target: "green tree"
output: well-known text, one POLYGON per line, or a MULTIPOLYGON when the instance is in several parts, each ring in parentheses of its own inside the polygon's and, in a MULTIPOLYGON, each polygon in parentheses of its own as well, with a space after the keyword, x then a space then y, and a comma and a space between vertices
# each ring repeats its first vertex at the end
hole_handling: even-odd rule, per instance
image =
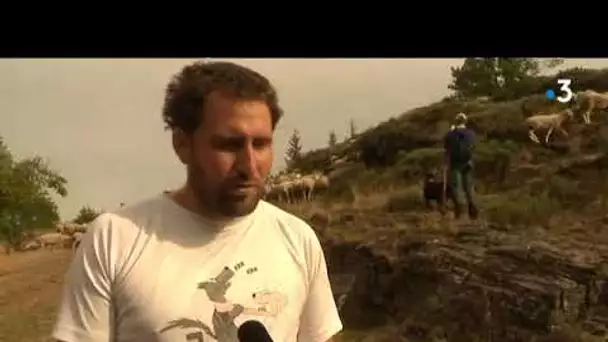
POLYGON ((74 223, 83 224, 87 224, 94 220, 101 213, 86 205, 85 204, 79 211, 76 217, 73 221, 74 223))
POLYGON ((38 156, 17 161, 0 137, 0 239, 6 243, 6 250, 9 254, 12 249, 18 249, 26 235, 35 229, 52 227, 59 219, 58 208, 51 196, 53 192, 63 197, 67 195, 67 180, 58 173, 50 168, 46 162, 38 156))
POLYGON ((558 58, 548 59, 526 58, 466 58, 462 66, 451 68, 452 81, 447 87, 454 92, 455 96, 461 98, 467 98, 483 96, 510 98, 523 95, 522 92, 529 91, 534 88, 534 82, 536 78, 542 70, 555 68, 563 63, 563 59, 558 58))
POLYGON ((329 148, 333 150, 336 146, 337 144, 337 136, 335 131, 333 129, 329 134, 328 144, 329 148))
POLYGON ((299 132, 296 128, 292 134, 288 142, 288 143, 285 155, 285 160, 288 168, 290 169, 295 168, 300 161, 302 157, 302 140, 299 132))

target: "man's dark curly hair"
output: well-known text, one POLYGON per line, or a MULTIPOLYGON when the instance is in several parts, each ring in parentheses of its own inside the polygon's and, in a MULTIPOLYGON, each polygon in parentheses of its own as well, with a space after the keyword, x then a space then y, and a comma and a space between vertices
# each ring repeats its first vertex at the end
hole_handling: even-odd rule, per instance
POLYGON ((211 94, 218 91, 240 99, 251 100, 262 100, 268 105, 271 115, 273 130, 284 113, 278 103, 278 96, 274 87, 267 78, 249 68, 228 62, 196 62, 184 67, 181 72, 174 76, 168 85, 166 90, 162 116, 167 129, 173 130, 180 129, 187 133, 191 133, 197 129, 201 123, 204 116, 203 106, 211 94))

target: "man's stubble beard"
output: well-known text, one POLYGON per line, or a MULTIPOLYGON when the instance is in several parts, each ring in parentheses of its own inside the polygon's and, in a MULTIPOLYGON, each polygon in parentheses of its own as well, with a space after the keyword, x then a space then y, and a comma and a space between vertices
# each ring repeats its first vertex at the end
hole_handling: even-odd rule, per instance
POLYGON ((259 202, 263 197, 264 191, 263 187, 256 189, 255 193, 251 194, 246 197, 241 196, 235 197, 227 193, 229 189, 225 189, 226 186, 222 184, 210 184, 206 180, 205 170, 196 166, 188 168, 188 185, 199 203, 201 212, 212 217, 233 218, 245 216, 253 212, 256 208, 259 202))

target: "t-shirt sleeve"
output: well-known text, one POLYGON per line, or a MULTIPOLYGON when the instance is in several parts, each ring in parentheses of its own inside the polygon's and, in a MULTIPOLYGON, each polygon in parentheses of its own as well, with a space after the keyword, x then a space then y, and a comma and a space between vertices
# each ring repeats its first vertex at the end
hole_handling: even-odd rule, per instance
POLYGON ((298 337, 298 342, 325 342, 341 331, 343 327, 334 298, 329 280, 325 257, 319 241, 316 237, 310 239, 310 245, 308 249, 309 259, 309 287, 308 296, 304 306, 300 322, 298 337))
POLYGON ((111 221, 107 214, 103 214, 90 224, 72 260, 64 281, 62 299, 52 337, 60 341, 71 342, 110 342, 112 333, 111 282, 112 284, 110 245, 107 239, 111 221))

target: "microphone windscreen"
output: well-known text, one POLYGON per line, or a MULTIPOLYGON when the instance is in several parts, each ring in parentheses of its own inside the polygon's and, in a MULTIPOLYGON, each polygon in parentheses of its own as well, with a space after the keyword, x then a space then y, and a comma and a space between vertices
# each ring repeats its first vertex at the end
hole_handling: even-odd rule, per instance
POLYGON ((242 323, 238 329, 237 335, 240 342, 273 342, 273 341, 267 330, 261 322, 254 320, 249 320, 242 323))

